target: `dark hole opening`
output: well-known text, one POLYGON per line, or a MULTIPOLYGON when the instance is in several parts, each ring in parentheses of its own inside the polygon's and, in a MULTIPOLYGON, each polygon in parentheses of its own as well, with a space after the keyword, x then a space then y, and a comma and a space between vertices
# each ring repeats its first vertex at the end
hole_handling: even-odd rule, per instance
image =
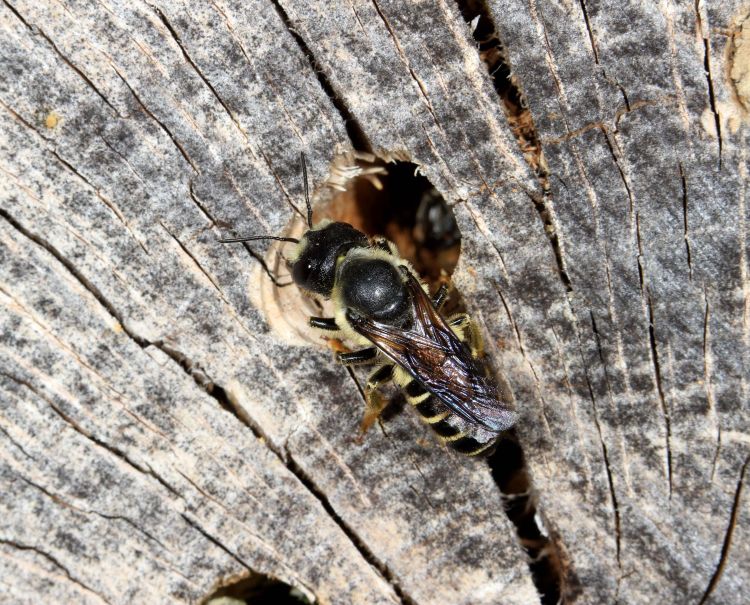
POLYGON ((346 190, 335 196, 324 209, 324 214, 333 220, 347 222, 370 236, 381 235, 395 243, 402 257, 409 261, 420 275, 433 286, 452 274, 459 259, 461 236, 453 212, 444 199, 426 177, 420 174, 416 164, 403 161, 386 162, 372 157, 372 160, 356 160, 357 165, 368 173, 355 178, 346 184, 346 190))
POLYGON ((202 601, 202 605, 315 605, 315 601, 311 601, 299 590, 281 581, 259 574, 254 573, 250 576, 220 587, 202 601))

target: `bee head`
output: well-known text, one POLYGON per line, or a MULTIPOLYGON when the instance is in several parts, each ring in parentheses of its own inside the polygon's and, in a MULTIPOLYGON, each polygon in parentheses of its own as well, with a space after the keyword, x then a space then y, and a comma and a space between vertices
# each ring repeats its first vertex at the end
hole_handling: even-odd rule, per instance
POLYGON ((295 251, 289 259, 288 264, 293 279, 296 284, 304 289, 327 297, 331 295, 335 280, 337 259, 343 255, 352 248, 368 246, 368 236, 346 223, 325 220, 306 232, 297 245, 295 251))

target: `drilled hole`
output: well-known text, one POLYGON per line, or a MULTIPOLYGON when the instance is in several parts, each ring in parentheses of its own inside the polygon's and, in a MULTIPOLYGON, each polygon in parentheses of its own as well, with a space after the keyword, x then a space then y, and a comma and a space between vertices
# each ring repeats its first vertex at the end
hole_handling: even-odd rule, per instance
POLYGON ((331 185, 344 190, 335 194, 320 208, 320 215, 335 220, 349 223, 370 236, 381 235, 395 243, 401 256, 410 262, 421 276, 433 285, 440 281, 441 275, 451 276, 459 259, 461 237, 453 212, 444 199, 414 163, 405 161, 385 161, 368 154, 359 154, 357 158, 339 158, 332 168, 331 185), (353 170, 362 174, 347 180, 344 175, 353 170))
POLYGON ((276 579, 254 572, 251 576, 221 586, 210 595, 201 601, 201 605, 314 605, 316 600, 298 589, 276 579))

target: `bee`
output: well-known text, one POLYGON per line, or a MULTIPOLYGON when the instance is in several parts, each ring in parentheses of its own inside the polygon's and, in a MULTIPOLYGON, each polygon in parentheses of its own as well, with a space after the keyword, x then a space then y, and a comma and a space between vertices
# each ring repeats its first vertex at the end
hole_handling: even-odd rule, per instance
POLYGON ((313 225, 304 153, 300 161, 303 175, 308 230, 299 238, 257 235, 219 239, 222 244, 269 239, 296 244, 286 263, 293 281, 304 291, 331 300, 334 317, 310 317, 309 324, 332 338, 346 340, 363 348, 351 351, 338 351, 335 356, 344 366, 375 365, 367 380, 364 391, 367 405, 363 429, 373 422, 384 406, 379 390, 391 380, 402 389, 408 402, 448 447, 470 456, 489 453, 502 433, 515 425, 517 414, 502 392, 485 357, 480 332, 468 313, 458 313, 447 317, 440 313, 448 297, 448 286, 443 283, 433 296, 408 261, 400 257, 395 245, 383 237, 369 237, 349 224, 325 219, 313 225))

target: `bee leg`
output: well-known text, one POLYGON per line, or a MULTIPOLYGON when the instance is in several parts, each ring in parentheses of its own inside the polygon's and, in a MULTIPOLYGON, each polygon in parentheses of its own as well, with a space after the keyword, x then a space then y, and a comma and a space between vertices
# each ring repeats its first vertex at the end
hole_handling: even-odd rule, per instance
POLYGON ((465 335, 466 328, 468 327, 471 322, 470 316, 465 313, 460 313, 450 316, 447 321, 449 325, 453 330, 462 340, 465 335))
POLYGON ((432 298, 432 303, 435 309, 439 311, 447 300, 448 296, 448 287, 446 284, 442 284, 432 298))
POLYGON ((335 318, 313 317, 311 316, 309 319, 309 325, 315 328, 327 331, 339 331, 340 329, 336 323, 335 318))
POLYGON ((468 333, 468 342, 474 357, 479 357, 484 355, 484 342, 480 331, 476 323, 470 319, 467 331, 468 333))
POLYGON ((366 432, 379 417, 390 401, 386 400, 379 391, 380 387, 392 380, 393 376, 394 368, 393 364, 385 364, 373 371, 368 378, 365 388, 365 396, 367 404, 367 408, 360 427, 360 434, 364 435, 366 432))
POLYGON ((477 357, 484 354, 484 347, 481 335, 475 323, 467 313, 460 313, 448 318, 448 323, 460 340, 467 343, 471 349, 473 356, 477 357))
POLYGON ((367 348, 355 351, 341 353, 337 353, 337 360, 342 364, 347 366, 371 363, 377 358, 378 350, 374 347, 369 347, 367 348))

